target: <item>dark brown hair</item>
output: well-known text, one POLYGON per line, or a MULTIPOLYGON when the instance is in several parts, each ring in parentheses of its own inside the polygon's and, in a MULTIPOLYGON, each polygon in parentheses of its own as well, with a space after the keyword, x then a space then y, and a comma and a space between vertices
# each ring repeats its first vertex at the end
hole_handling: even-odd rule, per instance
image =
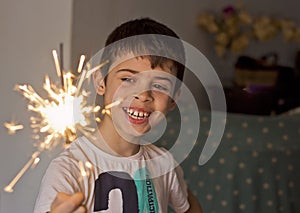
POLYGON ((179 88, 183 79, 184 71, 185 55, 182 42, 176 33, 165 25, 162 24, 149 18, 140 18, 142 19, 137 19, 126 22, 114 29, 108 37, 105 44, 105 49, 101 57, 102 61, 109 59, 109 64, 102 68, 103 75, 106 76, 109 70, 110 65, 112 64, 116 57, 122 56, 122 54, 131 53, 136 54, 140 57, 148 57, 152 68, 154 68, 158 66, 163 67, 166 63, 171 61, 173 66, 171 67, 175 70, 177 79, 175 91, 179 88), (142 56, 140 54, 142 53, 146 53, 142 56))

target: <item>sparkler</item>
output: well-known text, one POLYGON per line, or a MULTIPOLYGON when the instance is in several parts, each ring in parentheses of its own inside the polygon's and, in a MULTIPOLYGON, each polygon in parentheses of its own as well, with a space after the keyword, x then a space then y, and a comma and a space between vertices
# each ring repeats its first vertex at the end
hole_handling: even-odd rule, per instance
POLYGON ((24 126, 22 124, 18 124, 13 121, 9 123, 5 122, 7 123, 4 123, 4 126, 8 129, 8 133, 11 134, 15 134, 16 132, 17 131, 23 129, 24 126))
POLYGON ((104 114, 112 115, 111 114, 111 113, 110 109, 115 106, 119 105, 123 100, 124 99, 120 98, 118 99, 112 103, 105 106, 101 113, 104 114))
MULTIPOLYGON (((59 64, 57 52, 54 49, 52 52, 56 69, 57 76, 61 78, 61 87, 57 87, 56 85, 51 83, 48 76, 45 77, 45 81, 43 87, 48 94, 48 98, 42 98, 31 86, 26 84, 22 85, 17 85, 16 89, 22 93, 24 97, 28 99, 28 110, 33 112, 36 115, 30 117, 31 127, 36 135, 34 138, 40 138, 39 134, 44 135, 44 139, 38 143, 38 148, 32 155, 30 159, 8 185, 3 190, 7 192, 13 192, 13 188, 18 181, 29 168, 35 166, 39 161, 39 156, 43 151, 52 149, 63 139, 68 144, 75 140, 76 136, 76 129, 85 135, 91 136, 91 133, 95 131, 95 129, 89 126, 89 116, 99 111, 102 107, 98 106, 92 106, 88 105, 87 100, 88 93, 81 89, 83 83, 85 79, 89 78, 91 74, 99 69, 109 61, 107 61, 89 70, 82 70, 85 58, 85 56, 81 56, 78 67, 77 72, 82 73, 78 83, 77 88, 74 83, 75 76, 70 72, 65 73, 59 64)), ((14 133, 18 130, 23 128, 23 126, 12 123, 5 123, 9 133, 14 133)), ((121 103, 121 100, 118 100, 105 107, 103 113, 108 113, 110 108, 121 103)), ((82 175, 85 176, 89 174, 84 169, 83 163, 79 162, 82 175)), ((85 167, 92 170, 92 165, 86 161, 85 167)), ((100 119, 96 117, 96 121, 100 121, 100 119)))
POLYGON ((82 161, 80 161, 78 162, 82 178, 83 177, 84 177, 88 176, 90 171, 93 170, 93 166, 88 160, 84 165, 82 161))

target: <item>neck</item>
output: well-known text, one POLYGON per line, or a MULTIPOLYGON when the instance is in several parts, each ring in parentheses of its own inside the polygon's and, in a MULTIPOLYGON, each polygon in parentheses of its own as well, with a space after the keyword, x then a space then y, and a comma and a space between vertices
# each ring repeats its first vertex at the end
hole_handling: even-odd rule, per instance
POLYGON ((113 123, 111 119, 108 115, 105 115, 103 119, 100 123, 98 127, 98 129, 100 133, 105 141, 104 141, 109 147, 112 151, 114 153, 119 156, 125 157, 129 157, 138 153, 140 146, 139 144, 138 146, 138 138, 133 138, 129 141, 125 139, 118 132, 115 128, 116 128, 113 123))

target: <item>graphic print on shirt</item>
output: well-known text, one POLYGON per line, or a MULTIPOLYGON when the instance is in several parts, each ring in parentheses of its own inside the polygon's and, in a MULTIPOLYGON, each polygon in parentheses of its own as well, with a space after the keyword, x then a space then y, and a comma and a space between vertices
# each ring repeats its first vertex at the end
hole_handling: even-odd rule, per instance
POLYGON ((147 169, 146 168, 142 168, 136 172, 134 176, 136 186, 138 195, 138 201, 139 209, 141 213, 158 213, 159 211, 157 198, 154 185, 152 181, 149 177, 149 173, 147 169))
POLYGON ((116 189, 120 189, 121 191, 123 203, 123 213, 138 213, 138 201, 136 187, 134 181, 127 173, 123 172, 111 171, 113 172, 109 172, 101 173, 98 178, 95 182, 95 188, 94 193, 95 197, 94 208, 94 212, 104 210, 108 210, 109 204, 109 194, 111 190, 116 189))
POLYGON ((149 175, 146 168, 143 168, 136 171, 134 175, 134 180, 128 173, 115 171, 101 173, 98 178, 95 182, 95 188, 94 193, 95 197, 94 208, 94 212, 108 210, 109 206, 109 193, 113 190, 118 188, 121 192, 122 203, 123 209, 122 213, 158 213, 159 211, 158 203, 154 185, 151 179, 149 179, 149 175))

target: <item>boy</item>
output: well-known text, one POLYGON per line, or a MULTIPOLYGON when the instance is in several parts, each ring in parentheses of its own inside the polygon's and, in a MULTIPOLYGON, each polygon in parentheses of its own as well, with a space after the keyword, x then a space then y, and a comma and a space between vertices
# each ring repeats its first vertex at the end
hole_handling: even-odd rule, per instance
POLYGON ((64 151, 59 157, 51 162, 43 179, 40 192, 36 203, 35 212, 40 213, 50 212, 54 213, 79 212, 123 212, 127 213, 150 212, 167 212, 168 204, 177 212, 201 212, 201 207, 193 194, 188 190, 183 178, 182 170, 176 163, 170 153, 149 143, 145 145, 141 137, 164 118, 167 112, 175 107, 175 99, 178 94, 180 83, 183 77, 184 67, 180 62, 184 62, 184 52, 182 44, 175 33, 166 26, 147 18, 127 22, 116 28, 109 36, 106 42, 106 47, 102 55, 102 60, 109 59, 109 65, 93 75, 97 94, 103 96, 104 106, 109 105, 117 100, 121 100, 120 104, 115 105, 104 116, 98 127, 97 140, 90 140, 82 136, 72 143, 68 150, 64 151), (82 178, 78 164, 79 161, 92 163, 93 169, 88 177, 82 178), (169 42, 164 36, 176 38, 176 42, 169 42))

